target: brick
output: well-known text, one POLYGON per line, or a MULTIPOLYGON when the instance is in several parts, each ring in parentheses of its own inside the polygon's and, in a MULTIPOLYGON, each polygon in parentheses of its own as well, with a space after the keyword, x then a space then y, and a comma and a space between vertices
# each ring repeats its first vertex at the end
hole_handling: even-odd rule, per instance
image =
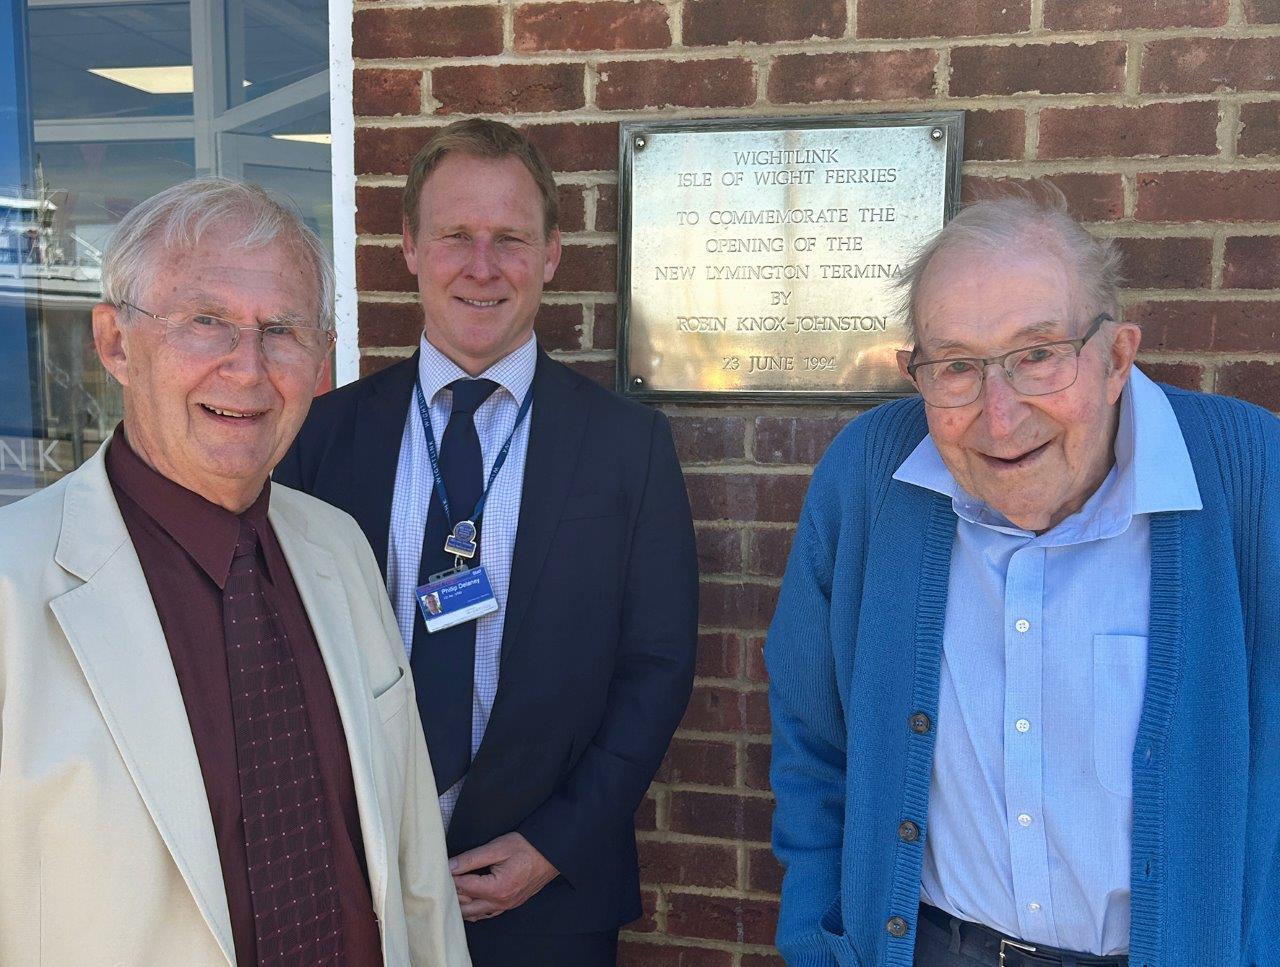
POLYGON ((1138 174, 1137 179, 1138 196, 1135 217, 1140 220, 1181 222, 1202 220, 1251 222, 1280 220, 1280 171, 1275 170, 1222 172, 1210 171, 1185 171, 1138 174))
POLYGON ((617 186, 612 184, 603 184, 596 187, 596 197, 595 230, 602 232, 612 232, 617 230, 618 224, 618 199, 617 186))
POLYGON ((1258 24, 1280 24, 1280 0, 1244 0, 1243 6, 1247 22, 1258 24))
POLYGON ((736 688, 727 686, 698 684, 694 688, 681 728, 696 731, 737 733, 747 728, 749 712, 748 694, 736 688))
POLYGON ((362 355, 360 359, 359 374, 361 378, 371 375, 389 366, 401 361, 401 357, 389 356, 378 356, 362 355))
POLYGON ((1122 267, 1126 287, 1140 289, 1204 288, 1210 286, 1212 274, 1212 240, 1205 238, 1167 238, 1115 238, 1123 260, 1122 267))
POLYGON ((405 9, 364 8, 355 11, 353 21, 353 53, 356 58, 402 58, 439 56, 458 57, 499 54, 503 51, 502 8, 496 5, 469 4, 405 9))
POLYGON ((1033 93, 1049 94, 1118 92, 1123 89, 1126 54, 1125 44, 1120 42, 1100 42, 1088 44, 1067 43, 961 47, 952 50, 950 94, 955 97, 1033 93))
MULTIPOLYGON (((1086 222, 1093 222, 1117 220, 1124 216, 1124 194, 1122 177, 1118 174, 1064 173, 1050 176, 1043 179, 1062 191, 1074 216, 1086 222)), ((1016 178, 998 179, 970 176, 963 179, 962 195, 965 202, 981 199, 996 198, 1015 190, 1034 192, 1036 180, 1016 178)))
POLYGON ((614 350, 617 345, 617 314, 616 305, 608 303, 595 303, 594 311, 593 336, 592 341, 594 348, 604 350, 614 350))
POLYGON ((1215 376, 1215 392, 1247 400, 1273 411, 1280 410, 1280 364, 1261 362, 1235 362, 1220 367, 1215 376))
POLYGON ((625 61, 607 62, 600 65, 596 96, 597 106, 607 110, 634 109, 648 107, 725 107, 750 105, 756 101, 755 71, 751 62, 734 57, 708 60, 676 61, 625 61))
POLYGON ((734 897, 712 896, 670 891, 668 897, 667 930, 671 935, 703 938, 712 940, 767 944, 772 943, 777 922, 777 903, 772 901, 752 900, 734 897))
POLYGON ((566 244, 562 248, 562 256, 554 278, 545 288, 549 291, 564 291, 582 292, 586 291, 613 292, 616 287, 616 247, 612 245, 592 245, 566 244))
POLYGON ((705 785, 734 786, 736 771, 736 751, 734 745, 728 742, 686 738, 678 736, 672 741, 656 779, 665 783, 689 783, 705 785))
POLYGON ((353 72, 353 108, 355 116, 388 116, 402 114, 418 115, 421 110, 421 93, 422 71, 416 70, 359 68, 353 72))
POLYGON ((600 2, 531 3, 516 8, 514 24, 515 32, 515 49, 520 52, 552 50, 642 50, 670 47, 671 36, 666 7, 654 0, 636 3, 607 1, 600 2))
POLYGON ((780 955, 773 953, 744 953, 739 963, 739 967, 787 967, 785 961, 780 955))
POLYGON ((767 798, 697 791, 673 790, 670 795, 669 817, 671 831, 686 834, 762 843, 769 841, 773 808, 773 802, 767 798))
POLYGON ((747 787, 755 790, 766 791, 770 789, 769 773, 771 761, 771 745, 759 743, 748 743, 745 747, 745 763, 744 782, 747 787))
POLYGON ((1220 26, 1226 23, 1229 5, 1228 0, 1044 0, 1044 26, 1051 30, 1081 30, 1093 32, 1114 30, 1155 29, 1171 27, 1205 27, 1220 26))
POLYGON ((560 359, 570 368, 606 389, 615 390, 616 386, 616 365, 614 361, 610 360, 576 359, 560 359))
POLYGON ((1030 27, 1031 0, 961 0, 945 3, 903 3, 898 0, 860 0, 858 7, 857 34, 861 38, 961 37, 991 34, 1006 35, 1028 31, 1030 27))
POLYGON ((1025 113, 1020 110, 970 110, 965 113, 964 149, 964 161, 1015 160, 1023 158, 1025 141, 1025 113))
POLYGON ((892 100, 930 97, 933 93, 937 52, 920 50, 785 55, 775 59, 769 74, 768 97, 774 103, 801 103, 831 101, 892 100))
POLYGON ((790 475, 697 473, 688 475, 686 479, 695 519, 704 521, 725 520, 782 522, 791 523, 797 520, 808 482, 808 475, 790 475))
POLYGON ((357 286, 360 291, 417 292, 416 278, 408 271, 400 246, 370 245, 358 244, 356 248, 356 272, 357 286))
POLYGON ((1250 90, 1280 91, 1280 37, 1234 39, 1196 37, 1159 40, 1148 43, 1143 59, 1141 85, 1143 92, 1166 93, 1203 93, 1250 90))
POLYGON ((764 649, 765 637, 762 635, 746 639, 745 644, 746 679, 751 682, 763 683, 768 681, 767 671, 764 659, 764 649))
POLYGON ((817 37, 837 38, 844 34, 847 18, 845 0, 685 0, 683 17, 683 42, 690 46, 718 46, 737 42, 756 43, 769 43, 806 40, 817 37))
POLYGON ((1247 301, 1172 300, 1143 303, 1128 307, 1125 320, 1138 323, 1143 329, 1142 349, 1146 352, 1280 352, 1280 301, 1247 301))
POLYGON ((552 170, 558 172, 570 172, 604 170, 616 171, 618 156, 617 144, 618 132, 617 123, 553 123, 533 125, 523 128, 523 132, 539 149, 552 170))
POLYGON ((677 453, 682 464, 699 463, 713 463, 744 458, 746 421, 743 417, 731 416, 689 416, 673 415, 670 420, 677 447, 677 453))
POLYGON ((758 416, 755 420, 755 434, 754 461, 761 464, 816 464, 839 431, 850 422, 851 416, 843 414, 833 417, 794 416, 789 417, 758 416))
POLYGON ((539 308, 535 324, 538 340, 543 349, 552 350, 574 351, 582 348, 583 308, 580 304, 554 304, 544 303, 539 308))
POLYGON ((407 347, 416 346, 422 330, 423 314, 419 303, 362 302, 358 306, 358 318, 359 342, 362 347, 407 347))
POLYGON ((402 230, 402 189, 395 187, 382 187, 356 186, 356 232, 361 235, 400 235, 402 230))
POLYGON ((374 128, 360 126, 355 131, 355 167, 357 175, 382 174, 406 174, 410 163, 415 155, 439 128, 418 126, 412 127, 374 128))
POLYGON ((1280 101, 1262 102, 1241 105, 1241 129, 1238 141, 1238 150, 1241 155, 1251 156, 1262 155, 1280 155, 1280 101))
POLYGON ((701 574, 738 574, 742 568, 742 534, 736 529, 700 526, 695 529, 696 535, 698 568, 701 574))
POLYGON ((432 70, 432 95, 439 103, 436 114, 550 113, 577 109, 585 105, 584 81, 585 65, 567 64, 521 64, 442 66, 432 70))
POLYGON ((643 799, 635 814, 635 824, 638 831, 651 831, 656 829, 656 803, 651 794, 643 799))
POLYGON ((1276 236, 1230 237, 1225 241, 1223 282, 1225 288, 1280 289, 1280 237, 1276 236))
POLYGON ((1155 381, 1169 384, 1186 389, 1200 391, 1202 387, 1204 369, 1201 365, 1192 363, 1169 363, 1147 358, 1139 358, 1139 365, 1144 374, 1155 381))
POLYGON ((657 933, 659 929, 657 917, 657 912, 660 901, 659 891, 641 888, 641 895, 642 912, 641 917, 627 925, 628 930, 639 933, 657 933))
POLYGON ((619 946, 618 967, 733 967, 733 953, 720 949, 677 945, 665 940, 661 944, 639 942, 623 939, 619 946))
POLYGON ((637 842, 641 883, 717 888, 731 888, 737 885, 737 847, 712 844, 702 844, 682 842, 665 842, 645 839, 637 842))
POLYGON ((747 543, 748 551, 747 573, 754 576, 781 578, 785 569, 794 533, 793 527, 782 530, 756 528, 750 532, 747 543))
POLYGON ((702 585, 700 593, 700 619, 702 624, 712 627, 763 629, 769 625, 776 604, 778 589, 772 586, 750 583, 724 584, 706 582, 702 585))
POLYGON ((698 640, 695 673, 698 677, 711 678, 737 678, 741 671, 742 637, 732 632, 707 632, 699 635, 698 640))
POLYGON ((783 869, 770 849, 753 849, 748 851, 748 888, 753 891, 780 894, 783 869))
POLYGON ((558 226, 563 232, 579 232, 585 230, 585 187, 578 185, 559 185, 557 192, 558 211, 559 215, 558 226))
POLYGON ((1042 158, 1169 156, 1216 154, 1217 102, 1190 102, 1150 104, 1138 107, 1099 106, 1068 109, 1047 108, 1041 112, 1038 154, 1042 158))

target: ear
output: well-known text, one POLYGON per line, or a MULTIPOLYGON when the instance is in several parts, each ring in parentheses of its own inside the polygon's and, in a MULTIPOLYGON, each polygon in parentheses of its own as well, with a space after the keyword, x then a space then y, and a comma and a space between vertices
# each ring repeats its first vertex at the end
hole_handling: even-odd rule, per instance
POLYGON ((327 353, 324 357, 322 364, 317 371, 315 383, 312 390, 313 397, 319 393, 326 391, 332 387, 330 380, 331 364, 331 353, 327 353))
POLYGON ((547 238, 546 253, 546 258, 544 266, 543 283, 547 284, 551 281, 558 266, 562 253, 561 232, 556 227, 547 238))
POLYGON ((123 308, 100 302, 92 309, 92 320, 94 341, 98 356, 106 370, 123 386, 128 386, 127 338, 123 316, 126 311, 123 308))
POLYGON ((410 226, 407 218, 402 218, 402 250, 408 271, 416 276, 418 271, 417 250, 416 240, 410 226))
POLYGON ((1127 323, 1116 324, 1109 352, 1110 371, 1108 375, 1108 397, 1113 404, 1118 399, 1127 381, 1138 351, 1141 339, 1141 331, 1138 326, 1127 323))
POLYGON ((904 349, 900 349, 896 351, 896 360, 899 371, 903 378, 914 385, 914 381, 911 376, 907 368, 911 361, 912 351, 904 349))

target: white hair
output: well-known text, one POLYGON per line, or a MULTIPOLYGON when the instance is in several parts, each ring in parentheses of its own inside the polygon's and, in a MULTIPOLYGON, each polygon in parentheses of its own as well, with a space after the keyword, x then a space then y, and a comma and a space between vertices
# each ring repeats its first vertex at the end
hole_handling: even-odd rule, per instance
POLYGON ((1122 284, 1121 255, 1113 239, 1095 237, 1069 214, 1064 194, 1051 183, 1041 182, 1035 191, 976 201, 965 207, 913 255, 895 285, 902 293, 900 308, 910 341, 915 344, 918 338, 918 301, 921 285, 931 263, 941 253, 965 249, 999 257, 1038 251, 1057 256, 1075 275, 1080 290, 1075 294, 1088 305, 1088 312, 1105 312, 1118 322, 1120 318, 1119 291, 1122 284))
POLYGON ((126 215, 113 232, 104 257, 102 271, 103 301, 115 305, 140 302, 156 258, 170 251, 191 251, 207 231, 229 225, 243 228, 237 243, 244 249, 258 248, 278 242, 295 245, 304 251, 315 269, 317 301, 320 309, 319 326, 332 330, 335 283, 330 255, 322 242, 293 206, 276 200, 258 185, 221 177, 200 177, 176 184, 143 201, 126 215))

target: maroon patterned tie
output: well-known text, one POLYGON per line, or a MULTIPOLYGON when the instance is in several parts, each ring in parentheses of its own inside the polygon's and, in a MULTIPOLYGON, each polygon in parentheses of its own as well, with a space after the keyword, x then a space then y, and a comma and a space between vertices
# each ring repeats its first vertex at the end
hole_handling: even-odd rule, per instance
POLYGON ((345 960, 338 899, 323 792, 300 679, 282 623, 265 596, 257 533, 243 520, 223 596, 225 635, 248 869, 259 966, 342 964, 345 960))

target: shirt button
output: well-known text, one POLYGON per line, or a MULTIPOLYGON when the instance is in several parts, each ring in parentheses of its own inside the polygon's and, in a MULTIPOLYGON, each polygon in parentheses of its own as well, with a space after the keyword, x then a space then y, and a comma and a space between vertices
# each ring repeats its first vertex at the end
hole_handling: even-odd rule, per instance
POLYGON ((1029 814, 1023 813, 1017 817, 1019 824, 1024 827, 1029 827, 1032 823, 1032 818, 1029 814))
POLYGON ((1029 721, 1025 719, 1020 719, 1016 721, 1015 726, 1016 730, 1021 733, 1025 733, 1029 731, 1031 726, 1029 721))
POLYGON ((912 732, 916 734, 927 734, 931 728, 931 721, 928 715, 922 712, 916 712, 909 717, 909 726, 912 732))
POLYGON ((904 937, 907 933, 909 928, 907 923, 903 918, 895 916, 890 918, 887 922, 886 928, 890 935, 896 938, 904 937))
POLYGON ((1027 904, 1027 909, 1033 913, 1037 912, 1041 909, 1041 905, 1037 902, 1034 901, 1027 904))
POLYGON ((898 834, 901 840, 905 842, 914 842, 919 839, 920 832, 918 825, 909 820, 905 820, 898 826, 898 834))
POLYGON ((1030 622, 1025 619, 1018 619, 1015 623, 1015 629, 1020 633, 1026 633, 1030 628, 1030 622))

